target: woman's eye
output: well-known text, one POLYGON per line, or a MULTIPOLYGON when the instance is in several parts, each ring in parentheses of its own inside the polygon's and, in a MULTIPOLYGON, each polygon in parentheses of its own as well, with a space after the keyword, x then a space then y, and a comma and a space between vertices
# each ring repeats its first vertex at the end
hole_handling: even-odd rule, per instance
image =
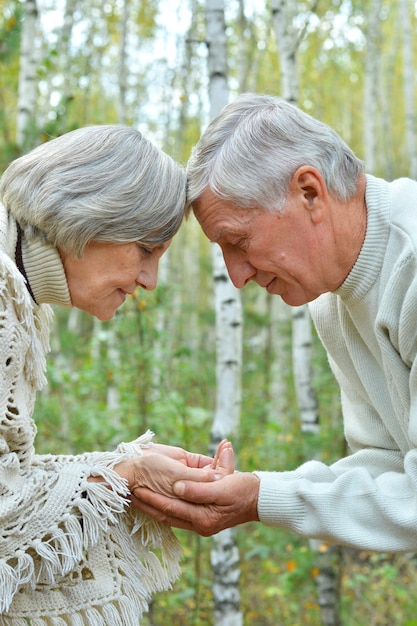
POLYGON ((146 255, 151 255, 152 253, 152 249, 149 248, 140 243, 138 243, 138 246, 141 251, 146 255))

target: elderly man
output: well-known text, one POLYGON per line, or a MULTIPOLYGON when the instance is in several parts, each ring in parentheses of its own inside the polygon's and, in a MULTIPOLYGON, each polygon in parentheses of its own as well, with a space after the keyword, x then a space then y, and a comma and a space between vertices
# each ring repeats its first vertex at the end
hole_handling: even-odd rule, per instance
POLYGON ((189 202, 206 236, 221 247, 232 282, 241 289, 251 279, 292 306, 309 302, 312 316, 341 389, 345 433, 352 454, 329 466, 317 461, 309 461, 293 471, 233 472, 216 481, 195 481, 184 467, 183 477, 173 485, 171 499, 144 488, 135 493, 135 503, 146 512, 167 523, 206 535, 254 519, 304 535, 360 548, 384 551, 404 551, 417 549, 417 183, 405 178, 390 182, 365 174, 360 160, 332 129, 279 98, 245 93, 223 109, 206 130, 194 150, 188 166, 189 202))

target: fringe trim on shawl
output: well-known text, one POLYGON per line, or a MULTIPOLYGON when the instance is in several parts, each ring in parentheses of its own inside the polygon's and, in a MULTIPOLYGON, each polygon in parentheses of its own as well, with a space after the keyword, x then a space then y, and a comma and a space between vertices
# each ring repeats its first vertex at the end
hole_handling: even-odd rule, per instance
POLYGON ((180 574, 181 546, 170 528, 147 517, 140 512, 129 508, 127 483, 111 469, 116 463, 135 454, 141 454, 141 447, 148 445, 154 434, 149 431, 131 444, 121 444, 116 453, 108 453, 100 456, 100 463, 94 464, 93 473, 104 477, 108 486, 103 483, 85 482, 86 497, 77 499, 73 504, 73 512, 79 511, 79 516, 69 514, 55 530, 49 541, 36 540, 32 547, 37 557, 36 562, 30 554, 23 552, 8 561, 0 560, 0 626, 69 626, 83 626, 87 623, 92 626, 137 626, 139 617, 147 610, 152 593, 170 588, 180 574), (10 608, 14 596, 22 585, 29 585, 33 590, 40 581, 54 585, 57 577, 64 576, 73 570, 83 560, 85 552, 94 546, 103 534, 109 534, 122 580, 121 589, 122 596, 110 603, 86 610, 74 608, 74 613, 57 616, 49 616, 26 619, 8 616, 4 613, 10 608), (160 553, 160 557, 155 554, 154 549, 160 553))
POLYGON ((32 547, 35 557, 27 552, 23 552, 8 560, 0 559, 0 614, 9 609, 14 596, 22 585, 28 584, 32 589, 41 581, 45 581, 49 584, 55 584, 56 577, 64 576, 76 567, 83 559, 85 551, 97 544, 100 534, 109 532, 110 524, 120 523, 119 515, 125 512, 128 501, 125 497, 99 483, 86 483, 87 498, 78 498, 73 507, 79 510, 80 517, 69 514, 54 531, 49 541, 38 539, 33 542, 32 547))
POLYGON ((111 531, 111 537, 115 550, 121 581, 121 596, 112 601, 86 609, 74 607, 73 612, 69 613, 63 612, 58 617, 50 614, 43 617, 28 618, 8 616, 4 613, 0 615, 0 626, 86 626, 138 626, 139 620, 143 613, 149 609, 149 603, 154 592, 169 589, 180 574, 179 561, 181 554, 181 546, 169 527, 163 527, 155 522, 146 520, 142 526, 146 526, 146 535, 152 545, 161 547, 162 556, 161 561, 154 552, 149 551, 150 546, 140 545, 139 555, 134 550, 141 542, 142 533, 138 537, 132 536, 135 545, 126 540, 126 536, 118 526, 111 531))

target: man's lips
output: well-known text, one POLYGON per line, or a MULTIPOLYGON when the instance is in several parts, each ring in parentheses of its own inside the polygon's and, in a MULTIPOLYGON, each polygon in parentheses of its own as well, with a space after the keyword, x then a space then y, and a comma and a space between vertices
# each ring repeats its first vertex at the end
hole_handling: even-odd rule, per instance
POLYGON ((273 294, 275 293, 274 289, 275 283, 276 278, 274 278, 266 285, 265 289, 266 289, 268 293, 273 294))

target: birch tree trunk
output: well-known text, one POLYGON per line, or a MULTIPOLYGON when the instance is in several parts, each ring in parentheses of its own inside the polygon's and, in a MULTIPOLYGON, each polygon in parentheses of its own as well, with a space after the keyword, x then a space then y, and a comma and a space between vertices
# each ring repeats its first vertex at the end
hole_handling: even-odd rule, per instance
POLYGON ((119 123, 124 124, 126 123, 126 96, 128 80, 128 71, 126 59, 126 54, 128 31, 129 9, 129 0, 124 0, 122 4, 119 28, 119 64, 118 81, 119 85, 118 102, 118 119, 119 123))
POLYGON ((73 86, 74 79, 72 69, 72 64, 71 45, 74 23, 74 15, 77 5, 77 0, 66 0, 64 12, 64 16, 59 45, 60 63, 60 68, 64 77, 63 86, 63 94, 62 98, 64 103, 67 104, 70 100, 72 98, 74 85, 73 86))
POLYGON ((276 296, 269 296, 269 323, 267 339, 270 353, 270 364, 268 393, 270 409, 269 416, 271 421, 283 426, 286 418, 285 413, 285 409, 288 405, 288 385, 285 377, 285 373, 291 365, 288 361, 291 351, 289 347, 289 335, 286 331, 291 323, 291 314, 290 309, 282 299, 276 296))
POLYGON ((282 96, 286 101, 297 103, 298 99, 298 81, 296 61, 296 55, 298 44, 298 37, 293 25, 294 19, 297 13, 297 3, 292 0, 271 0, 271 5, 272 21, 278 49, 281 73, 282 96))
POLYGON ((379 102, 381 109, 381 117, 380 128, 383 129, 383 137, 380 133, 379 140, 378 149, 381 149, 380 162, 381 169, 384 173, 384 176, 387 180, 399 177, 395 162, 392 158, 392 146, 399 141, 395 137, 395 133, 391 123, 392 117, 397 114, 397 104, 396 99, 392 97, 392 93, 396 93, 395 80, 395 75, 398 67, 397 52, 401 45, 401 37, 399 19, 397 19, 393 25, 393 34, 389 49, 385 52, 382 65, 383 69, 379 87, 379 102))
MULTIPOLYGON (((161 368, 164 358, 164 343, 162 338, 166 325, 166 310, 164 306, 157 310, 154 324, 156 333, 153 345, 152 376, 152 387, 151 394, 153 401, 160 400, 162 384, 166 387, 170 386, 168 380, 163 380, 161 368)), ((159 263, 158 276, 158 284, 163 288, 169 284, 169 272, 170 250, 168 249, 164 254, 159 263)), ((171 334, 167 333, 168 337, 171 334)))
MULTIPOLYGON (((240 294, 230 281, 219 246, 213 246, 213 267, 216 322, 216 372, 217 386, 216 405, 211 437, 211 443, 213 450, 222 439, 236 433, 239 421, 241 397, 242 311, 240 294)), ((227 529, 214 536, 211 557, 214 574, 213 592, 214 598, 214 623, 218 626, 241 626, 243 622, 240 610, 240 598, 239 581, 240 575, 239 558, 234 529, 227 529)), ((223 0, 206 0, 206 30, 208 54, 210 117, 214 117, 228 101, 229 93, 227 79, 227 56, 226 35, 223 0)))
POLYGON ((414 179, 417 178, 416 116, 415 109, 415 72, 413 66, 413 34, 411 28, 411 7, 408 0, 399 0, 399 9, 403 49, 403 69, 404 91, 404 98, 406 129, 406 137, 407 149, 409 156, 409 176, 414 179))
MULTIPOLYGON (((292 308, 292 353, 294 381, 301 422, 302 431, 317 434, 320 429, 317 398, 312 382, 311 352, 312 344, 312 323, 307 305, 292 308)), ((303 34, 294 28, 294 19, 296 15, 296 4, 291 0, 271 0, 272 19, 277 42, 282 79, 283 96, 288 102, 298 103, 298 86, 296 56, 303 34)), ((316 563, 319 573, 316 579, 318 602, 321 612, 321 618, 323 626, 339 626, 340 586, 340 550, 310 541, 311 548, 315 551, 316 563)))
POLYGON ((369 172, 375 173, 377 164, 376 139, 376 132, 378 101, 378 94, 380 75, 380 50, 379 46, 380 38, 380 15, 382 0, 372 0, 367 21, 368 22, 366 38, 365 71, 364 84, 364 135, 365 161, 369 172))
POLYGON ((24 5, 24 12, 21 37, 20 60, 18 91, 17 121, 16 130, 16 141, 19 147, 24 150, 30 147, 29 142, 30 131, 36 120, 37 84, 36 69, 37 71, 37 49, 35 44, 36 38, 38 19, 38 12, 36 0, 25 0, 24 5))
POLYGON ((260 60, 263 52, 258 45, 254 45, 254 42, 258 42, 261 38, 258 32, 258 20, 252 16, 248 19, 245 9, 245 0, 238 0, 237 21, 236 23, 237 27, 236 35, 238 43, 235 57, 235 61, 237 65, 237 72, 238 88, 239 92, 256 91, 256 86, 258 77, 260 60))
POLYGON ((311 350, 312 352, 312 324, 307 305, 293 308, 292 319, 292 332, 293 336, 292 345, 292 359, 298 407, 300 412, 301 424, 301 431, 318 434, 320 429, 319 423, 318 406, 317 398, 312 381, 311 350))

